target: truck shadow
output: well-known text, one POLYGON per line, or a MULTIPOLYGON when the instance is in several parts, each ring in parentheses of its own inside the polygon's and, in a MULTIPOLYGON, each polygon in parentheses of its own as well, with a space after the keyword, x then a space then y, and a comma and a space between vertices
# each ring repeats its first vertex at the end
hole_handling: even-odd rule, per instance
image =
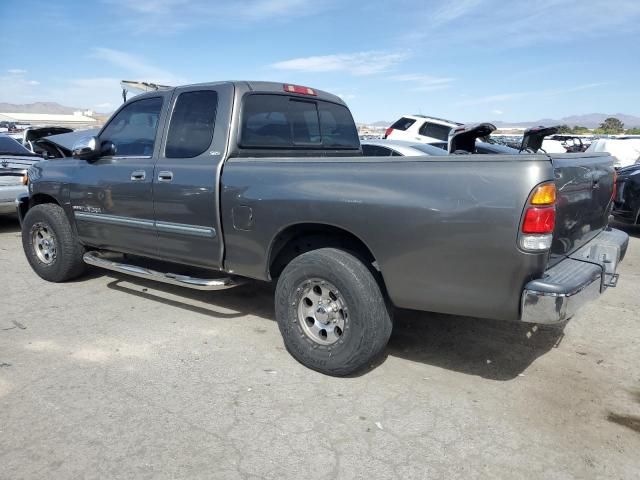
MULTIPOLYGON (((562 329, 550 328, 543 329, 532 325, 404 310, 398 310, 395 316, 393 333, 384 355, 372 368, 376 368, 390 356, 498 381, 506 381, 517 377, 537 358, 559 344, 563 336, 562 329)), ((140 279, 108 271, 108 277, 115 279, 108 284, 108 288, 156 302, 219 319, 239 319, 246 315, 252 315, 274 322, 273 296, 274 286, 268 283, 253 281, 233 289, 215 292, 197 291, 140 279)))
POLYGON ((16 215, 0 215, 0 234, 7 233, 16 233, 21 231, 20 225, 18 219, 16 215))
POLYGON ((631 225, 623 223, 616 222, 612 222, 611 225, 614 228, 621 230, 625 232, 629 235, 640 239, 640 225, 631 225))

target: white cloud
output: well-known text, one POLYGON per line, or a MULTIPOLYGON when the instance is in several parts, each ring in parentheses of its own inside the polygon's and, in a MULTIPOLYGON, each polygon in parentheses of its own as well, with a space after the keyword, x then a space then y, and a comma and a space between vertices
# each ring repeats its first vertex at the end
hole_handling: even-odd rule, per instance
POLYGON ((11 68, 13 69, 8 69, 7 72, 8 73, 12 75, 23 75, 27 73, 27 70, 16 68, 11 68))
POLYGON ((135 80, 174 85, 188 83, 185 79, 161 68, 155 66, 149 63, 144 59, 136 55, 130 53, 108 48, 95 48, 90 56, 97 59, 105 61, 113 66, 118 68, 123 75, 128 75, 127 80, 135 80))
POLYGON ((396 53, 380 51, 367 51, 345 54, 336 54, 320 56, 301 57, 275 63, 269 66, 276 69, 292 71, 307 72, 345 72, 354 75, 370 75, 380 73, 388 70, 406 59, 409 55, 406 53, 396 53))
POLYGON ((551 97, 561 95, 566 95, 583 90, 592 89, 608 85, 608 83, 590 83, 561 89, 544 89, 529 91, 506 93, 477 97, 462 101, 457 103, 458 106, 466 106, 488 104, 499 104, 530 97, 538 98, 545 97, 551 97))
POLYGON ((504 113, 504 111, 497 109, 495 109, 491 111, 492 114, 499 115, 503 115, 504 113))
POLYGON ((432 11, 431 16, 431 22, 436 25, 448 23, 459 18, 467 15, 471 13, 483 3, 483 0, 446 0, 439 7, 432 11))
POLYGON ((423 91, 421 92, 439 90, 449 88, 451 83, 456 80, 454 78, 446 77, 439 77, 423 74, 403 74, 401 75, 397 75, 390 77, 391 80, 410 83, 413 84, 412 90, 415 91, 423 91))

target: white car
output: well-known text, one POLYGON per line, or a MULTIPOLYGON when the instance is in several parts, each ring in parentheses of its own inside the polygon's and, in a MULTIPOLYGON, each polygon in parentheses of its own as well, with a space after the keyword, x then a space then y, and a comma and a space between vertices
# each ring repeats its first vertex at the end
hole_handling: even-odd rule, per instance
POLYGON ((449 133, 453 129, 463 124, 455 122, 449 120, 421 115, 405 115, 387 129, 384 136, 385 139, 401 140, 413 142, 428 143, 448 142, 449 133))

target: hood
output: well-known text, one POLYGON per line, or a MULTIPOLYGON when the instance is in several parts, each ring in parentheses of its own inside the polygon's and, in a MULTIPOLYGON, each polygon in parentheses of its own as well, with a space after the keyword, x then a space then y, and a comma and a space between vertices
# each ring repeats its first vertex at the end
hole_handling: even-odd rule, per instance
POLYGON ((24 142, 32 142, 44 137, 48 137, 48 136, 73 132, 73 130, 69 128, 63 127, 44 127, 40 128, 30 128, 24 132, 24 142))
POLYGON ((545 136, 556 134, 558 131, 558 127, 549 127, 539 126, 527 129, 524 133, 521 146, 519 151, 526 151, 532 153, 536 153, 542 146, 545 136))
POLYGON ((479 138, 488 137, 492 132, 496 130, 496 126, 490 123, 479 123, 481 124, 468 125, 464 125, 455 128, 450 131, 448 139, 448 149, 449 153, 475 153, 476 140, 479 138))

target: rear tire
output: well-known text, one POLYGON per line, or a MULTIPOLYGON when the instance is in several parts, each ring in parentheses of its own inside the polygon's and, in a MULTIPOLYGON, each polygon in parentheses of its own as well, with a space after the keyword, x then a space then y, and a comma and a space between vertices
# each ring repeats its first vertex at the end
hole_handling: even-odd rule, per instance
POLYGON ((43 279, 53 282, 63 282, 77 277, 85 273, 86 265, 83 260, 84 249, 78 240, 63 209, 58 204, 39 204, 28 210, 22 225, 22 243, 25 254, 33 270, 43 279))
POLYGON ((392 331, 392 317, 380 287, 369 269, 353 255, 335 248, 323 248, 299 255, 285 267, 278 281, 275 296, 276 317, 287 349, 295 359, 309 368, 329 375, 338 376, 350 375, 366 368, 384 351, 392 331))

